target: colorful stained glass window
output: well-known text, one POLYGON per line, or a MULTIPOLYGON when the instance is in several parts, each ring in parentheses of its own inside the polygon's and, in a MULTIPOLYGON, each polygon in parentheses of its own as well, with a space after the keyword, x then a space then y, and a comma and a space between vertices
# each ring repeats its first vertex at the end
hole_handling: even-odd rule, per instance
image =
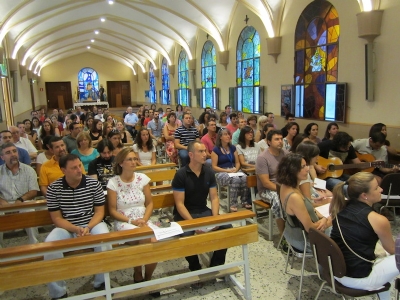
POLYGON ((201 83, 202 87, 201 92, 202 93, 201 98, 201 104, 203 108, 208 107, 212 108, 217 109, 217 103, 216 94, 215 90, 217 86, 216 83, 216 53, 214 45, 211 41, 206 41, 203 47, 201 61, 201 83))
POLYGON ((99 79, 98 74, 94 69, 90 68, 84 68, 79 71, 78 76, 79 99, 86 100, 88 99, 97 100, 98 96, 99 84, 99 79))
POLYGON ((179 55, 178 68, 178 104, 180 104, 183 106, 190 106, 189 87, 189 71, 188 58, 186 53, 185 50, 182 50, 179 55))
POLYGON ((149 70, 149 86, 150 90, 149 91, 149 99, 150 103, 156 103, 157 98, 156 95, 156 81, 154 71, 154 67, 151 63, 150 65, 149 70))
POLYGON ((162 87, 161 94, 160 99, 161 97, 161 103, 166 105, 170 105, 170 85, 169 72, 169 68, 168 63, 166 58, 163 58, 161 67, 162 79, 162 87))
POLYGON ((259 35, 255 28, 251 26, 246 26, 241 33, 237 45, 237 64, 236 69, 237 73, 236 78, 238 97, 238 109, 248 113, 258 113, 260 105, 259 89, 260 83, 260 40, 259 35))
POLYGON ((295 35, 295 73, 294 79, 296 95, 296 116, 300 117, 324 120, 339 120, 344 119, 344 106, 343 97, 331 94, 334 89, 337 94, 337 88, 332 89, 332 84, 336 85, 338 77, 338 55, 340 30, 338 13, 334 6, 327 1, 321 0, 315 0, 306 7, 299 18, 296 28, 295 35), (338 115, 332 112, 332 108, 335 111, 343 111, 338 115), (338 99, 336 104, 332 99, 338 99), (343 107, 336 107, 337 104, 343 107))
POLYGON ((6 56, 6 55, 4 50, 3 57, 3 62, 4 63, 0 64, 0 76, 4 77, 8 77, 8 72, 6 56))

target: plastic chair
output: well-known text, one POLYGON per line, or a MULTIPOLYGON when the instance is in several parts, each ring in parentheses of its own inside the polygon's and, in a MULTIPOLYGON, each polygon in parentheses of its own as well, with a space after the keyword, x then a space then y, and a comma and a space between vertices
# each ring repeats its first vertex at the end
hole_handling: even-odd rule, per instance
POLYGON ((382 195, 382 201, 380 202, 382 205, 380 209, 380 213, 382 213, 382 209, 385 207, 393 207, 394 219, 394 223, 396 226, 396 218, 395 207, 400 207, 400 173, 391 173, 393 174, 388 174, 383 178, 381 183, 380 185, 383 190, 382 195))
POLYGON ((346 264, 341 250, 335 242, 323 232, 320 231, 313 228, 310 228, 308 236, 309 240, 314 252, 315 261, 319 279, 323 281, 315 298, 317 300, 322 290, 326 284, 330 286, 334 293, 341 295, 343 299, 345 299, 344 295, 352 297, 359 297, 372 295, 389 290, 390 286, 390 283, 386 283, 383 289, 371 291, 355 289, 347 287, 335 280, 335 277, 340 278, 344 277, 346 274, 346 264))

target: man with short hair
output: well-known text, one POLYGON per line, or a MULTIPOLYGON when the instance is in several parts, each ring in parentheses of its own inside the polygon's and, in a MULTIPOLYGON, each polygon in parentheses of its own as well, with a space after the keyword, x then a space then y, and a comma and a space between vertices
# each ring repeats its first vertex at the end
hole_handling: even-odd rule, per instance
POLYGON ((148 126, 146 125, 153 119, 154 115, 154 111, 153 109, 149 109, 148 111, 149 113, 148 117, 145 118, 143 124, 144 126, 148 126))
MULTIPOLYGON (((39 189, 36 172, 28 165, 20 163, 19 160, 17 147, 12 142, 8 142, 0 145, 0 152, 2 160, 4 160, 4 164, 0 166, 0 207, 15 203, 21 203, 27 200, 31 200, 36 196, 39 189)), ((26 230, 30 244, 38 243, 38 232, 37 228, 27 228, 26 230)), ((1 231, 0 236, 0 249, 3 241, 3 234, 1 231)))
POLYGON ((238 141, 241 129, 245 127, 247 124, 247 122, 245 118, 239 118, 239 126, 237 130, 232 134, 232 144, 236 146, 239 142, 238 141))
POLYGON ((168 121, 167 118, 170 112, 171 112, 171 108, 169 107, 168 107, 167 106, 166 111, 162 118, 162 121, 165 123, 168 121))
POLYGON ((105 121, 103 111, 102 113, 102 108, 98 107, 100 108, 97 108, 97 113, 94 118, 94 119, 98 119, 102 121, 103 122, 105 121))
MULTIPOLYGON (((191 141, 187 148, 190 159, 190 163, 178 170, 172 182, 172 186, 175 202, 174 217, 175 221, 186 220, 190 220, 203 217, 219 215, 219 201, 215 176, 215 172, 209 167, 204 165, 207 151, 205 145, 198 141, 191 141), (211 209, 207 207, 207 197, 209 197, 211 204, 211 209)), ((221 249, 214 252, 211 258, 209 267, 224 265, 227 249, 221 249)), ((197 255, 185 257, 189 264, 189 269, 192 271, 200 270, 201 266, 197 255)), ((232 224, 216 227, 212 230, 221 230, 231 228, 232 224)), ((190 236, 196 233, 193 231, 183 233, 181 236, 190 236)), ((202 286, 197 284, 191 287, 198 288, 202 286)), ((204 232, 196 230, 197 235, 204 232)))
POLYGON ((113 168, 112 164, 114 159, 113 152, 114 148, 111 142, 107 139, 103 139, 98 143, 96 148, 100 155, 100 156, 96 158, 89 163, 88 171, 87 175, 97 180, 101 183, 103 190, 107 190, 107 184, 109 179, 114 176, 113 168))
MULTIPOLYGON (((30 166, 31 163, 31 159, 28 152, 24 149, 17 147, 18 157, 19 157, 19 161, 25 164, 30 166)), ((8 130, 4 130, 0 132, 0 145, 12 142, 12 135, 10 131, 8 130)), ((5 163, 3 159, 2 160, 0 156, 0 165, 2 165, 5 163)))
MULTIPOLYGON (((286 137, 288 133, 286 126, 291 122, 295 122, 296 118, 295 118, 294 114, 290 113, 288 113, 285 115, 285 119, 287 123, 286 124, 281 130, 283 138, 284 137, 286 137)), ((268 120, 267 123, 269 123, 268 120)))
MULTIPOLYGON (((78 156, 71 154, 67 154, 60 158, 59 162, 59 166, 64 176, 54 182, 48 187, 47 194, 47 206, 52 220, 56 227, 51 232, 44 241, 49 242, 73 238, 78 238, 83 236, 101 234, 109 232, 107 226, 103 221, 105 213, 105 198, 102 187, 98 181, 88 176, 83 175, 82 170, 83 165, 78 156)), ((48 284, 50 297, 54 299, 67 298, 67 294, 65 281, 56 281, 48 284)), ((94 281, 94 286, 95 290, 99 290, 104 289, 104 274, 96 274, 94 281)), ((64 253, 58 252, 44 255, 44 260, 50 260, 62 258, 64 253)), ((106 250, 111 250, 111 246, 101 247, 94 248, 94 252, 98 252, 106 250)))
POLYGON ((216 136, 217 138, 216 129, 216 124, 215 120, 209 120, 207 128, 207 134, 203 135, 202 139, 201 137, 201 141, 206 147, 207 153, 207 158, 206 163, 210 165, 211 165, 211 154, 216 143, 216 136))
POLYGON ((138 116, 133 112, 133 108, 132 107, 128 107, 127 109, 127 113, 124 118, 124 120, 125 126, 127 130, 131 135, 133 140, 134 140, 137 132, 136 131, 135 127, 138 121, 138 116))
POLYGON ((20 137, 20 133, 18 127, 14 126, 10 126, 9 129, 12 135, 14 145, 20 148, 24 149, 28 152, 31 159, 36 159, 37 155, 37 150, 30 140, 28 138, 24 138, 20 137))
POLYGON ((263 115, 267 116, 267 123, 272 124, 273 124, 275 129, 277 129, 277 127, 274 123, 274 114, 272 112, 268 112, 263 115))
POLYGON ((230 117, 230 122, 226 127, 227 130, 229 131, 231 136, 232 136, 235 131, 239 128, 238 125, 238 120, 237 115, 236 113, 232 113, 228 116, 230 117))
POLYGON ((63 140, 66 145, 68 153, 71 153, 73 150, 78 148, 78 146, 76 140, 76 139, 80 132, 82 132, 82 125, 76 122, 69 124, 69 126, 70 134, 63 137, 63 140))
POLYGON ((231 123, 231 119, 230 115, 232 114, 232 107, 230 105, 226 105, 225 108, 225 113, 227 114, 227 118, 226 120, 229 125, 231 123))
POLYGON ((153 121, 152 119, 149 123, 148 121, 147 127, 150 136, 153 140, 155 142, 159 145, 163 144, 162 143, 162 133, 164 125, 164 123, 163 122, 159 120, 159 111, 155 111, 154 114, 153 121))
POLYGON ((277 182, 276 179, 277 167, 282 158, 289 153, 287 150, 283 149, 283 138, 281 132, 278 130, 271 130, 267 135, 267 140, 269 147, 265 150, 257 157, 256 164, 257 188, 260 196, 263 201, 269 203, 275 216, 278 228, 281 234, 283 234, 285 224, 282 213, 279 197, 276 186, 277 182))
POLYGON ((175 147, 178 151, 179 156, 181 161, 181 166, 186 166, 189 162, 189 157, 187 149, 187 145, 192 141, 199 141, 199 133, 197 129, 191 125, 192 121, 192 117, 190 113, 184 113, 182 118, 183 124, 175 130, 175 139, 174 143, 175 147))
POLYGON ((65 122, 65 118, 64 113, 62 109, 59 109, 58 112, 58 120, 60 123, 64 123, 65 122))

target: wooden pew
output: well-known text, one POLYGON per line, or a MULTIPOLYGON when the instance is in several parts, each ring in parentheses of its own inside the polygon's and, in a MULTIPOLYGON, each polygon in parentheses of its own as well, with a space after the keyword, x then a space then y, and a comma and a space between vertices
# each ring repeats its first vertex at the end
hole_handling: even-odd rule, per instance
POLYGON ((178 166, 174 163, 167 163, 163 164, 159 164, 144 166, 137 166, 136 169, 137 172, 140 172, 152 170, 169 169, 175 168, 178 166))
POLYGON ((249 253, 247 244, 258 241, 257 224, 247 224, 246 219, 252 218, 254 214, 249 211, 240 211, 240 212, 179 222, 184 232, 227 224, 238 223, 237 227, 219 231, 212 231, 207 233, 186 237, 179 237, 155 243, 143 244, 132 246, 118 247, 108 251, 98 252, 80 252, 75 255, 49 261, 29 261, 29 258, 41 256, 49 252, 58 251, 66 252, 91 248, 100 245, 106 246, 128 241, 134 241, 154 237, 152 230, 148 227, 58 241, 0 249, 0 292, 42 284, 52 281, 69 279, 101 273, 105 273, 105 290, 84 294, 75 299, 87 299, 97 297, 96 299, 115 299, 134 296, 173 287, 184 279, 186 284, 217 277, 228 276, 244 295, 245 299, 251 299, 249 253), (179 258, 186 256, 199 254, 237 246, 242 246, 243 259, 236 258, 234 262, 228 262, 224 265, 204 269, 187 273, 174 275, 140 283, 112 288, 110 284, 110 272, 142 265, 179 258), (245 283, 244 287, 235 277, 239 266, 243 266, 245 283))

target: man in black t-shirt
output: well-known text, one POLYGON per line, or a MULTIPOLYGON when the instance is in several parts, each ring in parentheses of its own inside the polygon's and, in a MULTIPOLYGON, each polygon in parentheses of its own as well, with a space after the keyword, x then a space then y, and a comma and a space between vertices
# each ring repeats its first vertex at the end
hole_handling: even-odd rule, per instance
MULTIPOLYGON (((326 140, 318 144, 320 151, 320 156, 327 159, 332 157, 336 157, 340 159, 344 164, 346 160, 356 164, 361 162, 358 158, 354 149, 351 143, 353 139, 350 135, 345 132, 339 132, 334 136, 333 140, 326 140)), ((344 174, 337 178, 330 177, 326 178, 326 188, 332 191, 335 185, 343 181, 345 181, 350 177, 346 174, 344 174)))
MULTIPOLYGON (((206 149, 205 145, 197 141, 193 141, 188 143, 188 152, 190 159, 190 163, 178 170, 172 182, 172 187, 174 195, 175 201, 174 217, 176 221, 187 220, 209 216, 215 216, 219 215, 219 200, 217 190, 217 186, 214 171, 208 166, 204 164, 206 160, 206 149), (207 197, 210 196, 211 205, 211 209, 207 207, 207 197)), ((210 267, 221 265, 225 263, 225 258, 227 249, 222 249, 214 252, 210 262, 210 267)), ((189 269, 192 271, 202 269, 197 255, 185 257, 189 264, 189 269)), ((226 225, 217 227, 211 230, 218 230, 231 228, 231 225, 226 225)), ((186 232, 181 236, 190 236, 195 234, 195 231, 186 232)), ((197 229, 196 234, 204 233, 197 229)))
POLYGON ((114 146, 106 139, 102 139, 98 144, 96 148, 100 155, 100 156, 96 158, 89 163, 88 171, 87 175, 97 180, 101 183, 103 190, 107 190, 107 184, 109 179, 114 176, 112 165, 114 157, 113 154, 114 146))

